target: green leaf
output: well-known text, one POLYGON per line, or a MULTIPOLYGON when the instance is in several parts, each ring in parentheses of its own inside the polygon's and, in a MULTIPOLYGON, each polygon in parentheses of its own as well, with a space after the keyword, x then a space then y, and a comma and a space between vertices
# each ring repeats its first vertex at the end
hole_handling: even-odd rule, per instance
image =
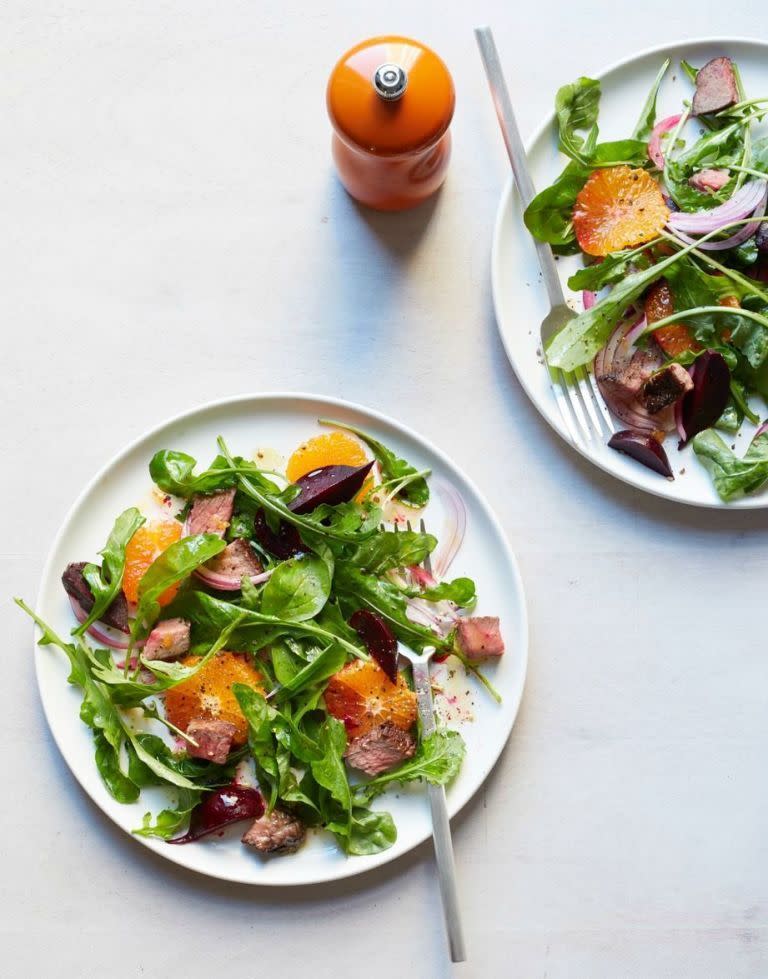
POLYGON ((575 240, 572 218, 576 197, 584 185, 591 171, 590 167, 572 161, 551 185, 536 195, 524 213, 524 221, 530 233, 539 240, 561 247, 570 246, 575 240))
POLYGON ((348 855, 371 855, 390 848, 395 842, 397 838, 397 832, 395 824, 391 816, 388 812, 370 810, 357 807, 353 809, 348 836, 337 837, 348 855))
POLYGON ((419 471, 405 460, 398 457, 382 443, 356 427, 329 419, 318 419, 319 423, 348 431, 356 435, 370 448, 380 467, 383 484, 393 496, 410 506, 420 508, 426 506, 429 500, 429 488, 425 477, 429 473, 419 471))
POLYGON ((461 607, 470 608, 476 604, 477 598, 475 583, 471 578, 461 577, 450 581, 444 581, 421 593, 420 597, 432 602, 446 600, 452 602, 461 607))
POLYGON ((639 248, 612 253, 602 260, 580 269, 570 277, 567 284, 572 291, 581 291, 585 290, 597 292, 609 285, 619 281, 625 277, 633 266, 646 267, 648 263, 642 254, 645 250, 645 245, 639 248))
POLYGON ((140 785, 120 769, 119 760, 119 753, 109 742, 101 731, 97 729, 93 733, 95 748, 95 764, 104 783, 111 795, 119 802, 126 804, 136 801, 140 794, 140 785))
POLYGON ((329 714, 319 731, 319 746, 322 752, 322 757, 310 763, 311 770, 315 781, 329 792, 331 796, 339 805, 350 822, 351 816, 352 796, 343 759, 347 741, 344 724, 329 714))
POLYGON ((433 784, 447 785, 455 778, 461 767, 465 755, 466 747, 463 739, 457 731, 438 729, 421 742, 416 753, 397 767, 374 778, 355 788, 355 800, 363 800, 367 803, 394 782, 404 783, 422 779, 433 784))
POLYGON ((555 107, 559 133, 558 144, 561 151, 579 163, 587 165, 596 144, 598 131, 597 120, 599 111, 600 89, 600 82, 583 76, 574 82, 561 87, 556 94, 555 107))
POLYGON ((167 493, 188 499, 197 493, 208 494, 236 486, 239 474, 244 473, 259 484, 266 492, 279 494, 280 490, 274 482, 268 479, 255 463, 238 457, 231 459, 219 454, 208 469, 198 474, 193 473, 197 463, 196 459, 185 453, 172 450, 161 450, 154 455, 149 466, 150 476, 159 488, 167 493))
POLYGON ((322 682, 339 671, 346 663, 348 659, 348 652, 335 641, 323 650, 313 659, 290 678, 281 684, 280 688, 274 692, 281 699, 297 693, 322 682))
POLYGON ((698 70, 694 67, 688 62, 686 60, 682 59, 680 63, 681 67, 690 80, 695 84, 697 79, 698 74, 698 70))
POLYGON ((662 65, 651 87, 650 91, 641 111, 639 119, 633 132, 633 138, 647 141, 655 125, 656 119, 656 103, 659 89, 670 63, 671 59, 667 58, 662 65))
POLYGON ((360 545, 349 558, 350 562, 368 573, 380 575, 390 570, 418 565, 437 547, 437 540, 434 536, 411 531, 396 532, 382 531, 360 545))
POLYGON ((149 811, 144 815, 141 827, 132 831, 137 836, 167 840, 177 835, 187 824, 192 811, 199 802, 202 794, 199 790, 180 790, 176 808, 163 809, 157 816, 153 824, 152 815, 149 811))
POLYGON ((694 451, 712 477, 715 488, 721 498, 727 502, 742 496, 757 492, 768 480, 768 431, 753 439, 743 458, 739 458, 713 430, 707 430, 696 435, 692 442, 694 451))
POLYGON ((89 563, 84 570, 84 576, 94 598, 94 604, 86 619, 73 630, 73 635, 83 635, 87 629, 105 613, 120 592, 125 566, 125 548, 138 529, 146 520, 137 508, 129 508, 120 515, 115 522, 105 545, 100 552, 103 559, 101 567, 89 563))
POLYGON ((283 562, 277 566, 262 591, 261 608, 263 613, 292 621, 304 621, 314 618, 322 609, 329 597, 331 588, 331 576, 326 561, 314 554, 304 554, 283 562))

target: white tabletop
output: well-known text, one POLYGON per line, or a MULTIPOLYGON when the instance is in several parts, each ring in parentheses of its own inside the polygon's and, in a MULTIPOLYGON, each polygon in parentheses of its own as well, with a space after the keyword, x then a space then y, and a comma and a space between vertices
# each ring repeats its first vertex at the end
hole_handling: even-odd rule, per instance
POLYGON ((526 133, 544 114, 558 85, 650 44, 702 34, 768 34, 768 15, 754 1, 524 4, 489 0, 459 17, 448 3, 389 3, 213 0, 7 0, 0 13, 3 231, 0 237, 4 348, 2 619, 4 674, 1 971, 11 977, 351 977, 735 977, 768 975, 768 795, 765 776, 768 670, 764 633, 768 514, 697 512, 647 498, 591 468, 550 433, 518 388, 496 333, 489 290, 489 240, 506 164, 471 31, 475 18, 493 23, 526 133), (166 416, 222 395, 292 388, 347 397, 402 418, 451 454, 476 480, 496 508, 520 560, 530 605, 531 651, 528 686, 512 740, 484 789, 454 824, 470 962, 452 971, 447 962, 429 846, 366 878, 300 892, 224 886, 176 869, 121 835, 91 804, 70 777, 47 731, 35 687, 29 625, 6 596, 34 597, 48 543, 82 484, 123 444, 166 416), (458 95, 451 174, 433 208, 395 217, 363 212, 348 199, 332 175, 323 85, 335 58, 356 40, 387 30, 403 31, 434 45, 454 72, 458 95))

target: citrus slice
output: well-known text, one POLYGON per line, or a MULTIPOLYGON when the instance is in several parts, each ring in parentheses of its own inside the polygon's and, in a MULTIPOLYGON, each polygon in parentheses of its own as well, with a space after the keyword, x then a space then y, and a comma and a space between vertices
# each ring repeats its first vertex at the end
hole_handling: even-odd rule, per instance
POLYGON ((415 722, 417 714, 416 694, 411 691, 402 675, 398 675, 397 684, 392 683, 376 661, 358 661, 347 665, 330 679, 324 695, 326 707, 330 714, 344 722, 350 737, 357 737, 368 733, 373 727, 388 722, 403 730, 409 730, 415 722))
POLYGON ((669 212, 657 182, 645 171, 624 166, 594 170, 577 196, 573 216, 574 228, 579 245, 586 254, 605 257, 612 252, 644 243, 657 237, 669 217, 669 212))
MULTIPOLYGON (((683 321, 664 326, 653 332, 654 337, 666 355, 671 358, 679 356, 689 350, 697 351, 701 348, 694 340, 689 328, 683 321)), ((649 326, 675 312, 673 296, 666 281, 662 279, 652 285, 646 295, 644 303, 644 310, 647 322, 649 326)))
MULTIPOLYGON (((130 602, 137 602, 139 583, 145 572, 158 556, 170 546, 181 538, 182 527, 178 520, 147 523, 136 531, 126 547, 126 561, 122 585, 125 596, 130 602)), ((161 605, 167 605, 175 596, 179 586, 172 586, 161 595, 158 600, 161 605)))
MULTIPOLYGON (((238 746, 247 742, 248 724, 231 689, 233 683, 240 683, 262 692, 261 675, 245 655, 228 651, 220 651, 194 676, 167 690, 164 696, 166 714, 169 721, 182 730, 186 730, 188 725, 193 719, 224 720, 234 725, 236 729, 232 744, 238 746)), ((200 656, 189 656, 182 660, 184 666, 193 666, 200 661, 200 656)))
MULTIPOLYGON (((360 441, 352 435, 342 431, 332 431, 312 438, 298 447, 287 462, 286 477, 290 482, 295 482, 303 476, 320 468, 333 465, 343 465, 358 468, 369 461, 364 448, 360 441)), ((367 495, 372 485, 372 480, 368 479, 355 498, 359 502, 367 495)))

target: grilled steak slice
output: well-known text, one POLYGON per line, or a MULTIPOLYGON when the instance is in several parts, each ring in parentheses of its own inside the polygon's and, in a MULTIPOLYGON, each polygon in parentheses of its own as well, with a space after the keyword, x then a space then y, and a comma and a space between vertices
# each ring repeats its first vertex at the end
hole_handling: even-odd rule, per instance
MULTIPOLYGON (((82 573, 88 562, 74 562, 68 564, 62 576, 62 583, 68 595, 76 601, 86 613, 90 612, 94 604, 94 599, 87 582, 82 573)), ((116 597, 100 618, 103 623, 124 632, 129 632, 128 604, 123 592, 119 591, 116 597)))
POLYGON ((730 179, 730 171, 723 169, 708 169, 702 170, 690 177, 688 182, 693 188, 702 192, 708 192, 713 193, 721 189, 727 184, 730 179))
POLYGON ((213 533, 219 536, 223 536, 229 526, 233 512, 235 493, 235 489, 228 489, 208 495, 196 494, 187 519, 187 527, 189 534, 213 533))
POLYGON ((686 393, 693 388, 693 381, 688 371, 678 363, 673 363, 652 375, 645 384, 643 388, 643 399, 649 414, 656 414, 675 402, 686 393))
POLYGON ((692 103, 692 115, 700 115, 715 112, 735 104, 738 100, 738 89, 732 62, 728 57, 718 57, 709 62, 699 70, 696 81, 696 89, 692 103))
POLYGON ((391 769, 414 754, 416 749, 415 739, 410 733, 399 728, 389 722, 374 727, 368 734, 354 738, 349 744, 345 753, 346 760, 349 765, 369 775, 374 776, 391 769))
POLYGON ((236 730, 236 726, 225 720, 199 718, 189 722, 186 733, 198 743, 198 747, 188 744, 187 749, 189 756, 208 760, 217 764, 222 764, 226 763, 236 730))
POLYGON ((190 623, 182 618, 171 618, 157 624, 150 633, 143 648, 143 655, 148 660, 171 660, 187 653, 190 647, 190 623))
POLYGON ((295 815, 276 808, 270 813, 266 813, 254 822, 242 837, 242 842, 262 853, 287 853, 295 851, 304 841, 306 834, 305 826, 295 815))
POLYGON ((248 542, 243 539, 238 539, 228 544, 226 548, 207 563, 206 567, 216 573, 228 577, 239 579, 245 576, 256 575, 262 571, 262 567, 255 553, 248 542))
POLYGON ((457 628, 457 636, 459 648, 468 659, 475 660, 487 657, 497 657, 502 655, 505 649, 503 639, 500 632, 499 617, 469 617, 460 619, 457 628))

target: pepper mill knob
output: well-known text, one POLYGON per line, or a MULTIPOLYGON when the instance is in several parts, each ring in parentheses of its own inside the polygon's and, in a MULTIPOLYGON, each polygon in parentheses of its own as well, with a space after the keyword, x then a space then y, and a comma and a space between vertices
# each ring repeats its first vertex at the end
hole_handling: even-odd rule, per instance
POLYGON ((378 95, 384 99, 391 101, 399 99, 407 89, 408 77, 405 71, 401 66, 391 63, 386 63, 379 66, 373 76, 373 85, 378 95))

